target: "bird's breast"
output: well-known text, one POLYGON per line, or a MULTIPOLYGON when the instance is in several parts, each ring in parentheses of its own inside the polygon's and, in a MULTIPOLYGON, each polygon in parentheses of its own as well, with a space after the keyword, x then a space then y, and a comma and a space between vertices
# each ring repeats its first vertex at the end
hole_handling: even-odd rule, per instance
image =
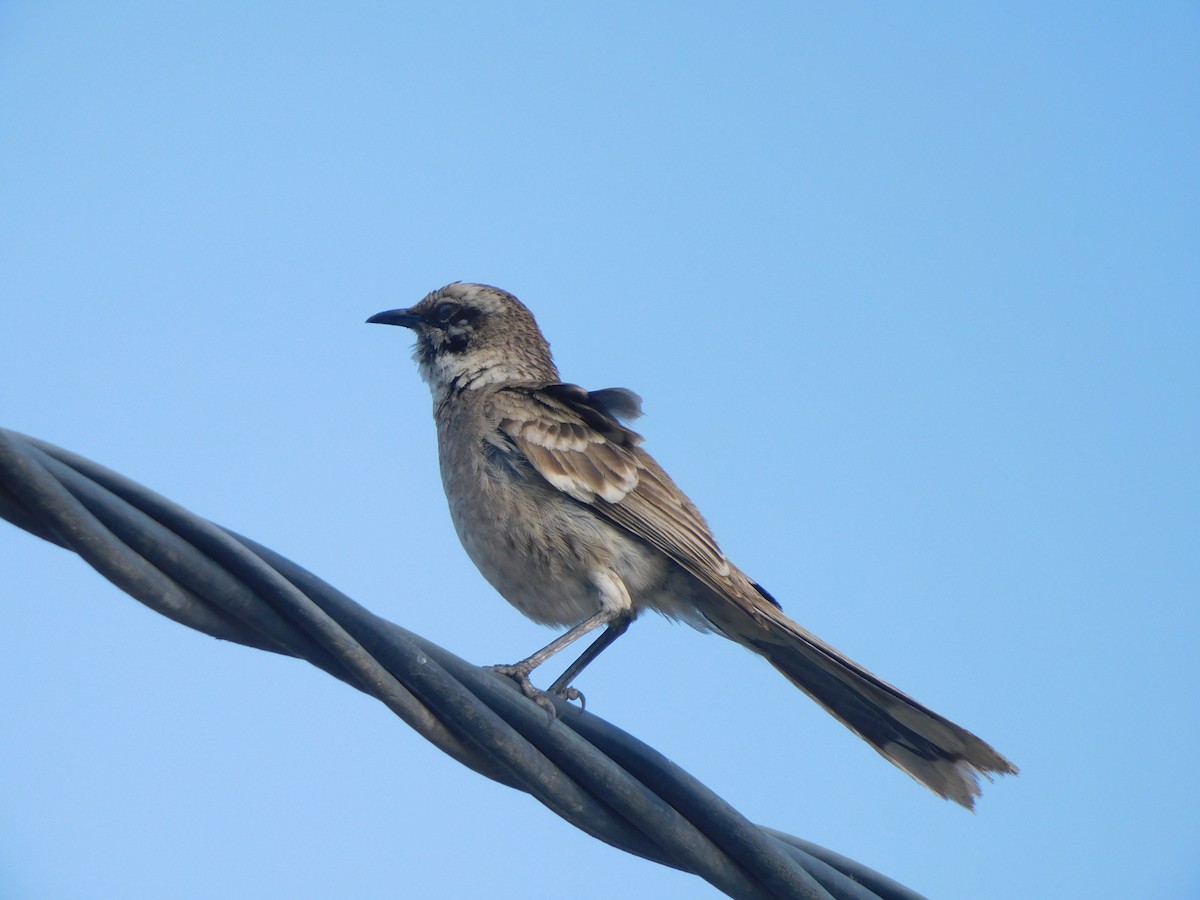
POLYGON ((601 605, 597 577, 602 573, 615 573, 625 585, 637 609, 666 580, 671 562, 661 553, 605 521, 594 511, 552 487, 519 454, 486 441, 463 439, 470 434, 487 434, 482 428, 455 428, 452 419, 439 427, 440 465, 452 520, 466 552, 487 580, 519 611, 539 623, 557 626, 573 625, 599 611, 601 605))

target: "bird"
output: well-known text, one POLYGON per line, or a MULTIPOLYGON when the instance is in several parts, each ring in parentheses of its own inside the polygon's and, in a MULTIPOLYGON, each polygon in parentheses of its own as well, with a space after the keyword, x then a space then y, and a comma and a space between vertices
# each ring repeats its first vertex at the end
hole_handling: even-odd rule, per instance
POLYGON ((491 285, 455 282, 429 293, 415 306, 376 313, 366 322, 406 327, 415 334, 413 357, 431 392, 441 475, 453 525, 466 552, 488 582, 514 607, 535 622, 568 630, 519 663, 490 667, 515 681, 525 695, 553 710, 546 693, 581 700, 574 679, 646 609, 724 637, 764 657, 778 671, 892 763, 938 795, 973 810, 982 777, 1018 773, 1017 767, 976 735, 927 708, 790 619, 773 596, 725 557, 700 511, 642 446, 643 438, 628 425, 641 414, 641 397, 626 388, 587 389, 562 381, 547 342, 530 310, 512 294, 491 285), (601 627, 605 629, 544 693, 533 686, 530 675, 538 666, 579 639, 601 627))

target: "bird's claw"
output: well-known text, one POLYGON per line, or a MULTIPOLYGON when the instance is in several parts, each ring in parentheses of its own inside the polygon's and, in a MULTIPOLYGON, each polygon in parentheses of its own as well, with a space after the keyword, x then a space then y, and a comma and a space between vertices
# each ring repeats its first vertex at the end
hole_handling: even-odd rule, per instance
POLYGON ((567 686, 556 691, 556 695, 566 701, 570 702, 578 700, 580 704, 581 711, 586 709, 586 699, 584 694, 580 691, 572 686, 567 686))
POLYGON ((491 671, 510 678, 515 682, 523 694, 548 713, 551 721, 557 718, 557 711, 549 695, 534 686, 529 677, 529 670, 519 665, 495 665, 486 667, 491 671))

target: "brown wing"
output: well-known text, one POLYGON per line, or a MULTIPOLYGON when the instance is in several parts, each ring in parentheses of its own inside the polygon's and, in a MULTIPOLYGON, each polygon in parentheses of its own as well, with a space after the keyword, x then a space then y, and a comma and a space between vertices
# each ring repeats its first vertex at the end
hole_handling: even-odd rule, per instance
POLYGON ((508 388, 497 392, 491 401, 500 431, 551 485, 582 503, 592 505, 599 499, 617 503, 637 487, 639 479, 639 466, 632 450, 640 440, 640 436, 621 425, 598 405, 589 405, 587 391, 572 385, 552 385, 545 389, 508 388))
POLYGON ((611 414, 609 405, 575 385, 553 385, 541 388, 510 388, 497 391, 493 403, 500 431, 551 485, 591 508, 607 520, 665 553, 682 567, 720 593, 729 594, 731 568, 699 511, 658 465, 640 446, 641 437, 621 424, 611 414))

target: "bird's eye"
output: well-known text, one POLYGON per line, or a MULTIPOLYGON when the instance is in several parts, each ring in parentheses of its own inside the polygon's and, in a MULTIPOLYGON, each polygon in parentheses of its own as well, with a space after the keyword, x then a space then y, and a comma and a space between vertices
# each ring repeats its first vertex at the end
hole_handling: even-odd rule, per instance
POLYGON ((457 304, 450 302, 442 302, 435 307, 434 313, 439 322, 443 323, 447 323, 451 320, 458 310, 457 304))

